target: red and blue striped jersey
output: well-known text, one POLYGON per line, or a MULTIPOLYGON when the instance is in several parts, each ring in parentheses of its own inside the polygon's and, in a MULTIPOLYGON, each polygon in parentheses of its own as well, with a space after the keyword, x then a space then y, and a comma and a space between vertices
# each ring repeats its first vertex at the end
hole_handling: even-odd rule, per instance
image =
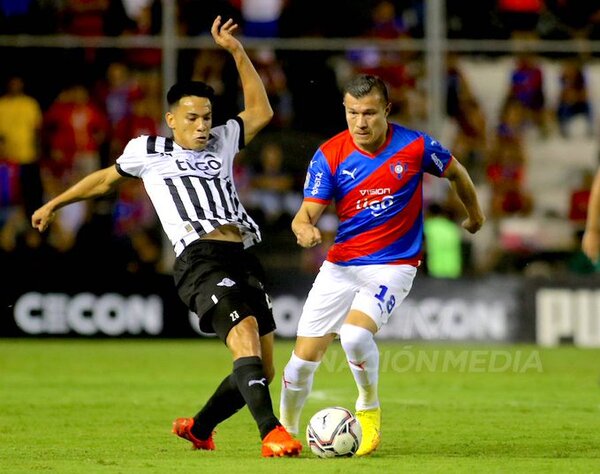
POLYGON ((334 200, 339 221, 339 225, 335 241, 329 250, 327 260, 338 265, 408 264, 418 266, 422 257, 423 227, 423 201, 422 190, 423 174, 427 173, 441 177, 453 158, 451 153, 428 134, 390 123, 387 140, 377 152, 370 154, 357 148, 348 130, 338 134, 319 147, 310 162, 304 186, 304 200, 326 204, 334 200))

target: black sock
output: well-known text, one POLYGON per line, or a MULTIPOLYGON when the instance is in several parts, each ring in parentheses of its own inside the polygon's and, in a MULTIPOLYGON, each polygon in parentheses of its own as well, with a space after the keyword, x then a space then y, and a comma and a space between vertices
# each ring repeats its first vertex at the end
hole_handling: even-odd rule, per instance
POLYGON ((278 420, 274 414, 268 384, 264 373, 261 359, 255 355, 251 357, 243 357, 234 361, 234 368, 233 373, 235 376, 238 388, 242 395, 252 415, 258 426, 262 440, 271 430, 280 424, 278 420))
POLYGON ((238 388, 235 375, 233 373, 224 379, 206 404, 194 418, 195 422, 191 430, 192 434, 199 439, 204 440, 209 438, 214 428, 219 423, 227 419, 242 408, 246 404, 238 388))

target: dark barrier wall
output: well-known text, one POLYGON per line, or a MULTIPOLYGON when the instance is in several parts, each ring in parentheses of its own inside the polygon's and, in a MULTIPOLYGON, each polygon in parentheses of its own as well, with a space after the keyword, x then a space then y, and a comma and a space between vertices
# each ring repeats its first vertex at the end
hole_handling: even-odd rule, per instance
MULTIPOLYGON (((14 278, 3 295, 0 337, 66 337, 70 336, 101 337, 194 337, 200 334, 195 315, 189 313, 176 294, 171 275, 149 275, 144 277, 128 275, 108 278, 79 274, 67 278, 57 275, 53 278, 14 278)), ((475 341, 533 341, 535 336, 534 320, 523 316, 523 280, 517 277, 491 276, 483 279, 439 280, 418 276, 410 294, 377 337, 387 339, 475 341)), ((285 272, 271 272, 271 287, 279 337, 293 337, 306 295, 312 283, 312 277, 285 272)))
POLYGON ((84 273, 77 278, 65 278, 58 276, 36 281, 13 281, 3 298, 0 336, 146 336, 179 337, 194 334, 187 317, 187 310, 175 292, 172 277, 165 275, 152 275, 143 277, 126 275, 91 281, 84 273))

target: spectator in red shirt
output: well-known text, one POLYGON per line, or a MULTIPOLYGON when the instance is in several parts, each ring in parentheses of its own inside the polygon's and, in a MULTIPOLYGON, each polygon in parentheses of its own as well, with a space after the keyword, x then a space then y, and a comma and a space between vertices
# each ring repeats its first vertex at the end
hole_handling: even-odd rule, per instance
POLYGON ((157 118, 153 116, 148 98, 144 97, 140 97, 133 101, 131 113, 121 118, 115 125, 111 142, 111 156, 118 156, 117 150, 122 150, 129 140, 137 137, 141 135, 158 135, 159 129, 157 118))
POLYGON ((86 87, 81 84, 76 84, 67 87, 60 93, 57 99, 46 112, 44 118, 44 130, 51 166, 56 176, 60 176, 69 183, 73 183, 85 175, 101 167, 102 156, 101 152, 109 131, 109 124, 106 114, 91 101, 86 87))
POLYGON ((493 217, 502 217, 517 214, 529 214, 532 209, 532 197, 524 188, 526 155, 523 139, 523 112, 522 105, 517 101, 509 99, 503 108, 499 125, 496 129, 494 140, 490 154, 490 160, 487 167, 487 178, 492 190, 491 213, 493 217))

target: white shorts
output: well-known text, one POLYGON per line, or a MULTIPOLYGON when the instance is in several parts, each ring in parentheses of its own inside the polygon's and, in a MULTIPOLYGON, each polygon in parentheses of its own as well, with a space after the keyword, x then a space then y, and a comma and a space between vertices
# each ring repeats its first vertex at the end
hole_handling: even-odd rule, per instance
POLYGON ((385 265, 341 266, 325 261, 321 267, 305 302, 297 330, 297 336, 318 337, 333 333, 337 334, 351 309, 359 310, 373 319, 379 329, 386 323, 393 312, 402 302, 410 291, 417 271, 416 267, 409 265, 385 265))

